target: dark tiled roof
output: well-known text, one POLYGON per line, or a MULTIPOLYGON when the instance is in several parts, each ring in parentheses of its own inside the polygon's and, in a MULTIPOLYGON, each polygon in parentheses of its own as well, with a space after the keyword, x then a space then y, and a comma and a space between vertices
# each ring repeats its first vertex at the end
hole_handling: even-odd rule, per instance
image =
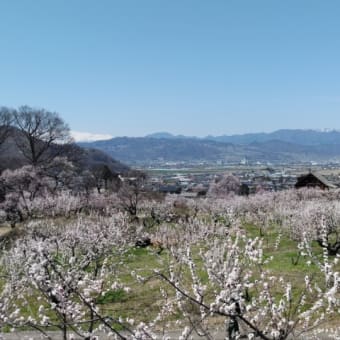
POLYGON ((308 174, 298 177, 295 187, 302 187, 307 185, 308 186, 310 180, 307 179, 312 177, 314 178, 320 183, 326 187, 332 189, 334 189, 338 187, 332 183, 325 178, 325 177, 320 174, 313 172, 308 173, 308 174))
POLYGON ((314 173, 316 172, 311 172, 312 175, 316 178, 322 183, 326 186, 330 188, 337 188, 337 186, 333 184, 329 181, 323 176, 320 174, 314 173))

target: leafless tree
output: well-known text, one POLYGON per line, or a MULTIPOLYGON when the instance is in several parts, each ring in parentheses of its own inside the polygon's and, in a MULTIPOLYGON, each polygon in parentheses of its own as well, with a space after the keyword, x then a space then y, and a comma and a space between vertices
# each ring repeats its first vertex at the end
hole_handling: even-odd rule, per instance
POLYGON ((14 126, 21 132, 21 136, 15 139, 18 147, 26 159, 34 166, 51 160, 55 157, 58 156, 63 145, 71 142, 71 139, 68 126, 60 117, 57 113, 48 111, 44 109, 37 109, 26 106, 22 106, 17 110, 13 110, 14 126))
POLYGON ((0 145, 2 145, 9 136, 10 132, 11 125, 13 117, 13 110, 10 109, 5 107, 0 107, 0 145))
POLYGON ((137 218, 138 207, 140 203, 141 198, 146 179, 145 173, 137 171, 132 171, 129 173, 129 177, 124 178, 124 180, 118 194, 122 208, 130 214, 133 218, 137 218))
POLYGON ((73 179, 77 173, 77 169, 73 163, 69 161, 67 157, 55 157, 48 165, 44 167, 44 173, 47 177, 52 179, 54 183, 53 192, 56 192, 58 188, 66 189, 70 188, 73 179))

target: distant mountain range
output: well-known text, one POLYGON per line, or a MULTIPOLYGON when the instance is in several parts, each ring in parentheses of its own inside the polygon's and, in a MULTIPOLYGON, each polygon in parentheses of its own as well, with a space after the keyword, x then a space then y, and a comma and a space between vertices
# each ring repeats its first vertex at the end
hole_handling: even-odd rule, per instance
POLYGON ((340 131, 329 131, 325 132, 312 130, 279 130, 271 133, 258 133, 238 135, 200 138, 196 137, 176 136, 166 132, 157 133, 143 137, 119 137, 108 140, 85 143, 79 143, 81 146, 95 148, 105 152, 112 157, 130 165, 166 162, 214 162, 218 161, 229 162, 239 162, 245 158, 250 162, 269 162, 273 163, 304 162, 314 161, 319 162, 340 161, 340 131))
POLYGON ((340 131, 334 130, 319 131, 315 130, 289 129, 283 129, 268 133, 251 133, 234 135, 210 136, 201 138, 197 137, 189 137, 181 135, 175 135, 165 132, 159 132, 145 136, 151 138, 164 139, 162 138, 171 139, 193 139, 210 140, 220 142, 238 144, 249 144, 258 142, 259 143, 275 140, 290 143, 304 145, 315 145, 340 144, 340 131))

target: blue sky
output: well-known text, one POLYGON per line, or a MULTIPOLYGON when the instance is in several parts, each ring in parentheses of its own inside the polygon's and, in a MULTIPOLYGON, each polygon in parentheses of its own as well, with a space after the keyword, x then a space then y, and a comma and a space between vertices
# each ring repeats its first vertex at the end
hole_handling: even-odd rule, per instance
POLYGON ((290 0, 281 1, 269 0, 211 0, 117 0, 0 0, 0 105, 15 107, 25 104, 59 112, 73 130, 117 136, 139 136, 158 131, 167 131, 178 134, 203 136, 277 130, 281 128, 340 128, 340 1, 290 0))

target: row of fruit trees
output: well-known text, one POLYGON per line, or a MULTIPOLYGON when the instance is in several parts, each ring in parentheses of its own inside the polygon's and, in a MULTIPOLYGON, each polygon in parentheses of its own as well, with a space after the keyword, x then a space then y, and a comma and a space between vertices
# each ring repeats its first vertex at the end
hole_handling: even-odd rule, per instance
MULTIPOLYGON (((14 218, 13 233, 1 241, 0 268, 0 327, 2 334, 11 331, 34 330, 49 338, 51 330, 61 332, 63 339, 74 338, 94 339, 103 335, 120 339, 168 339, 170 330, 179 330, 180 340, 198 336, 214 340, 214 330, 220 326, 227 339, 283 339, 324 332, 335 337, 339 336, 334 326, 339 319, 339 284, 340 214, 339 191, 291 190, 275 193, 263 193, 245 197, 232 195, 222 198, 210 197, 191 200, 170 196, 158 201, 150 199, 140 200, 132 217, 119 195, 114 193, 84 193, 61 189, 56 191, 47 190, 41 182, 34 178, 32 170, 24 175, 33 177, 14 193, 9 193, 0 206, 0 216, 3 226, 14 218), (142 307, 136 295, 148 295, 151 291, 150 300, 142 307)), ((2 175, 3 182, 20 184, 14 173, 9 171, 2 175)))

